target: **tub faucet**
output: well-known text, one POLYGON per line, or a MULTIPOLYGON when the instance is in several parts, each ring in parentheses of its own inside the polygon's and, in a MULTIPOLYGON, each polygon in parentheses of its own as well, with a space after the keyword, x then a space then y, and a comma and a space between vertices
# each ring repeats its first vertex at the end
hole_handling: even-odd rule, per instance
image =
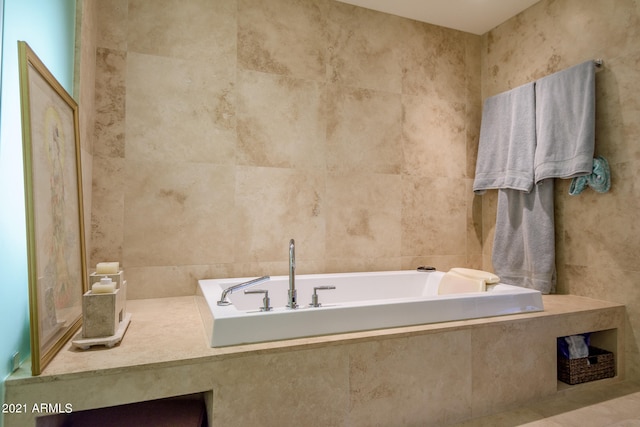
POLYGON ((295 288, 295 267, 296 269, 295 260, 295 242, 292 238, 289 243, 289 282, 288 301, 287 308, 294 309, 298 307, 297 300, 297 292, 295 288))
POLYGON ((223 291, 221 295, 221 299, 217 303, 217 305, 222 306, 226 306, 232 304, 228 299, 228 294, 244 289, 246 289, 269 280, 271 276, 264 276, 259 278, 258 278, 241 283, 227 288, 223 291))

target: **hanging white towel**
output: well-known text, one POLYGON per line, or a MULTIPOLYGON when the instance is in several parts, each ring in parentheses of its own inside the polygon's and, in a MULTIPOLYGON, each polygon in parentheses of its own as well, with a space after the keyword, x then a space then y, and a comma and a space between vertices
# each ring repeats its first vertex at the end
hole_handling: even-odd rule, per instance
POLYGON ((531 191, 534 180, 534 158, 536 145, 535 122, 535 96, 534 83, 530 83, 486 99, 483 105, 483 109, 475 177, 473 191, 477 194, 484 194, 486 190, 508 188, 527 192, 531 191))
POLYGON ((537 145, 535 153, 535 183, 548 178, 571 178, 591 173, 594 154, 595 134, 595 67, 591 60, 540 79, 535 83, 535 96, 537 145))

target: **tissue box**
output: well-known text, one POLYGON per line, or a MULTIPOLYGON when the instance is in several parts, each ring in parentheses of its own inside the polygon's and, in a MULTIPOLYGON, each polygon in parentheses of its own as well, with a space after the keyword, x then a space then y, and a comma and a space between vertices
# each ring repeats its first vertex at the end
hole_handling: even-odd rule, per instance
POLYGON ((568 384, 573 385, 606 378, 610 378, 615 376, 615 362, 613 353, 599 348, 589 346, 589 356, 581 358, 569 359, 559 352, 557 361, 558 367, 558 379, 568 384))

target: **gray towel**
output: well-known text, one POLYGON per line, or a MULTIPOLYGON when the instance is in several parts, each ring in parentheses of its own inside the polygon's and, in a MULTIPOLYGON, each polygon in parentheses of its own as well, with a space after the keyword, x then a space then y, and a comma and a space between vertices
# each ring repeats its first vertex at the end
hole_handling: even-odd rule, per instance
POLYGON ((538 290, 546 294, 550 293, 555 286, 555 253, 553 179, 548 179, 534 186, 530 193, 506 189, 499 190, 498 197, 497 215, 492 258, 495 273, 500 277, 501 282, 538 290))
POLYGON ((536 146, 535 121, 535 96, 534 83, 530 83, 486 99, 483 108, 475 178, 472 190, 477 194, 484 194, 487 189, 501 189, 508 188, 527 192, 531 191, 534 180, 534 158, 536 146))
POLYGON ((570 178, 591 173, 594 154, 595 134, 595 69, 593 61, 588 61, 540 79, 535 84, 535 96, 537 145, 535 155, 535 182, 537 183, 547 178, 570 178))

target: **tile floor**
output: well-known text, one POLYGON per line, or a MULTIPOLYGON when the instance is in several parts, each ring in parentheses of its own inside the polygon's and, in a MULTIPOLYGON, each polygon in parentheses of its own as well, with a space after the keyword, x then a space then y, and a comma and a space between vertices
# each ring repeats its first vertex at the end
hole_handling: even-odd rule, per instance
POLYGON ((531 405, 510 411, 471 420, 456 425, 456 427, 509 427, 516 426, 541 427, 640 427, 640 382, 619 382, 600 385, 576 386, 581 388, 561 392, 557 398, 542 401, 531 405))

